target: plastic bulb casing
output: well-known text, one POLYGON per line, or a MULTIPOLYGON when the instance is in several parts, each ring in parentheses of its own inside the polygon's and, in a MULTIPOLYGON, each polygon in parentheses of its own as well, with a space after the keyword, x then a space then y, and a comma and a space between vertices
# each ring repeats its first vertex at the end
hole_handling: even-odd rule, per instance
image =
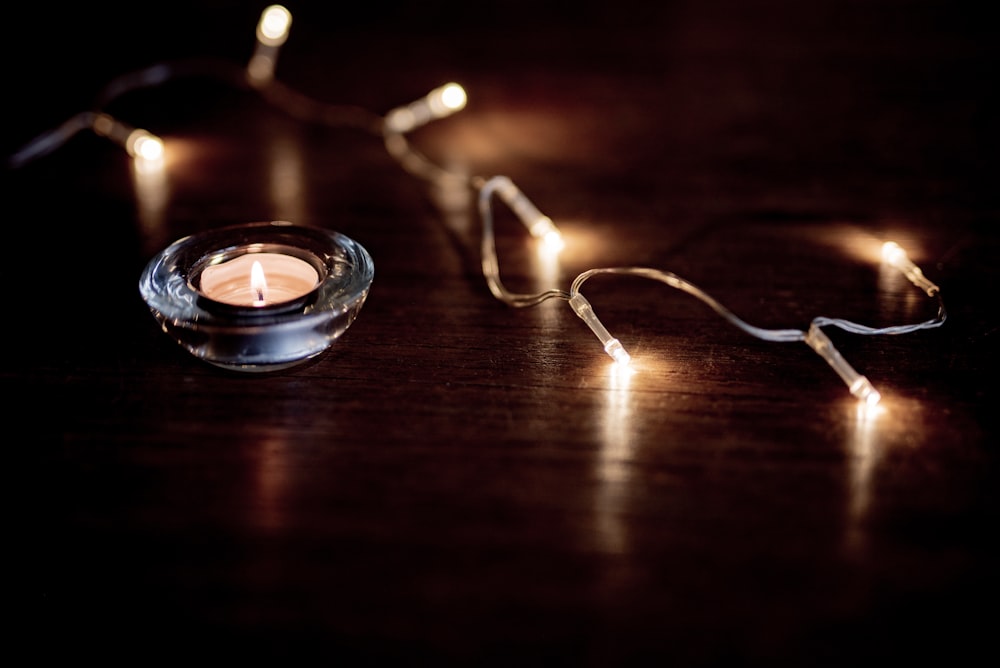
POLYGON ((163 143, 161 139, 145 130, 133 127, 116 119, 110 115, 101 113, 93 119, 92 128, 97 135, 106 137, 126 149, 129 155, 134 158, 157 159, 163 155, 163 143))
POLYGON ((868 379, 859 373, 847 362, 833 345, 828 336, 817 326, 812 325, 805 337, 805 342, 817 353, 826 360, 842 379, 848 387, 851 394, 869 406, 873 406, 879 403, 881 396, 868 379))
POLYGON ((290 12, 284 7, 280 5, 272 5, 264 8, 257 26, 257 40, 263 45, 275 47, 283 45, 288 37, 292 18, 290 12))
POLYGON ((163 141, 159 138, 142 129, 137 129, 130 134, 126 141, 126 150, 133 157, 140 160, 155 161, 163 157, 164 151, 163 141))
POLYGON ((883 260, 903 273, 910 282, 926 292, 929 296, 933 296, 940 292, 940 288, 924 276, 922 270, 910 260, 906 252, 897 243, 889 241, 883 244, 882 251, 883 260))
POLYGON ((515 213, 532 236, 544 240, 548 248, 561 249, 563 245, 561 235, 558 229, 550 218, 542 213, 534 204, 508 177, 500 176, 494 179, 496 186, 496 192, 504 203, 515 213))
POLYGON ((271 5, 262 12, 256 31, 257 44, 254 53, 247 66, 247 76, 250 83, 254 85, 264 85, 270 82, 274 77, 279 49, 288 38, 292 18, 290 12, 284 7, 280 5, 271 5))
POLYGON ((467 98, 464 90, 458 83, 448 83, 433 90, 424 97, 409 104, 392 110, 385 116, 385 125, 390 132, 403 133, 409 132, 434 120, 446 117, 462 109, 466 104, 467 98))
POLYGON ((620 365, 624 366, 630 363, 631 357, 617 338, 612 336, 597 317, 589 301, 582 294, 578 293, 569 299, 569 303, 574 311, 589 327, 601 342, 606 353, 620 365))

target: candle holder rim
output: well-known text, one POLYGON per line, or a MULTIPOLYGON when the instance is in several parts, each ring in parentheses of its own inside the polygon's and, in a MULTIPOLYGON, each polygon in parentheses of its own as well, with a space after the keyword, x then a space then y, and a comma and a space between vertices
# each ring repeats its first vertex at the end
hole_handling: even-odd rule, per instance
POLYGON ((353 321, 367 297, 374 275, 374 262, 365 247, 345 234, 330 229, 299 225, 285 221, 259 221, 207 229, 180 238, 149 260, 140 277, 139 289, 148 307, 164 329, 193 354, 211 363, 240 370, 255 371, 286 367, 320 353, 342 334, 353 321), (204 270, 206 259, 231 249, 259 244, 299 249, 315 258, 306 260, 320 273, 315 287, 304 297, 263 307, 240 307, 223 304, 205 296, 191 280, 194 269, 204 270), (254 342, 286 339, 298 347, 292 352, 282 350, 274 359, 260 359, 268 354, 228 352, 218 357, 210 347, 192 342, 243 336, 252 350, 254 342))

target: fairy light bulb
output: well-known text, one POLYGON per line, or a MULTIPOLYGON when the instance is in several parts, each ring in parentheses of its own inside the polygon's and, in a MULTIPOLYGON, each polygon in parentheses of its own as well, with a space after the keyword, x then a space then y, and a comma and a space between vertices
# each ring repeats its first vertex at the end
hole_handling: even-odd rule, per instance
POLYGON ((882 397, 866 377, 858 373, 842 356, 829 338, 819 327, 813 324, 803 340, 830 365, 848 386, 850 393, 868 406, 876 406, 882 397))
POLYGON ((164 145, 162 140, 146 131, 141 129, 136 129, 130 134, 126 140, 126 150, 133 158, 149 161, 155 161, 161 159, 164 154, 164 145))
POLYGON ((549 253, 557 253, 564 249, 565 243, 559 231, 555 229, 545 233, 543 239, 544 246, 549 253))
POLYGON ((910 260, 906 252, 895 242, 890 241, 883 244, 882 251, 882 257, 885 262, 902 272, 910 282, 926 292, 929 296, 933 296, 940 292, 940 288, 924 276, 922 270, 910 260))
POLYGON ((539 210, 508 177, 501 176, 492 178, 495 191, 504 202, 517 216, 532 236, 543 240, 546 248, 556 251, 560 250, 565 246, 562 237, 558 229, 550 218, 543 214, 539 210))
POLYGON ((131 157, 139 159, 156 160, 163 156, 163 143, 161 139, 143 129, 133 127, 120 121, 108 114, 100 113, 95 115, 92 121, 91 128, 97 135, 106 137, 123 147, 131 157))
POLYGON ((434 90, 428 97, 428 103, 434 113, 436 118, 440 118, 460 110, 465 107, 467 100, 467 96, 463 87, 456 83, 452 82, 434 90))
POLYGON ((630 365, 631 357, 617 338, 612 336, 597 317, 590 302, 580 293, 576 293, 569 299, 569 303, 574 311, 588 326, 602 343, 605 351, 618 365, 625 366, 630 365))
POLYGON ((257 40, 266 46, 281 46, 287 40, 291 23, 291 12, 281 5, 271 5, 263 10, 257 28, 257 40))
POLYGON ((289 10, 280 5, 271 5, 264 9, 259 20, 256 31, 257 42, 254 53, 247 66, 247 76, 251 84, 258 85, 269 82, 273 79, 279 50, 288 38, 292 18, 289 10))
POLYGON ((422 98, 407 105, 395 108, 388 113, 385 118, 385 126, 387 130, 397 133, 406 133, 433 121, 450 115, 464 108, 468 100, 465 91, 458 83, 448 83, 433 90, 422 98))

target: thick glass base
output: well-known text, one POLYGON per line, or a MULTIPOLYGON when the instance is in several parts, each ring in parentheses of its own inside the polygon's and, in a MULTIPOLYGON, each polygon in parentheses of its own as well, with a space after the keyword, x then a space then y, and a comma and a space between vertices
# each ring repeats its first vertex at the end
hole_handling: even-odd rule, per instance
POLYGON ((366 299, 374 276, 374 265, 367 251, 355 241, 337 232, 279 222, 263 222, 215 229, 180 239, 150 260, 139 279, 140 292, 163 331, 196 357, 219 367, 243 372, 266 372, 285 369, 315 357, 328 348, 352 324, 366 299), (293 248, 314 260, 322 274, 317 290, 292 307, 249 309, 233 308, 209 299, 198 290, 195 272, 214 256, 231 256, 236 248, 245 253, 274 247, 293 248))

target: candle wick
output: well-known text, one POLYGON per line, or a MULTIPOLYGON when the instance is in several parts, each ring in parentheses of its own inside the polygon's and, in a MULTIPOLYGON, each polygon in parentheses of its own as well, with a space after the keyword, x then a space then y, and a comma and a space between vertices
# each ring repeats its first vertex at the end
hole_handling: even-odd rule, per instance
POLYGON ((262 288, 258 287, 256 291, 257 293, 257 301, 261 303, 265 301, 264 293, 262 288))

